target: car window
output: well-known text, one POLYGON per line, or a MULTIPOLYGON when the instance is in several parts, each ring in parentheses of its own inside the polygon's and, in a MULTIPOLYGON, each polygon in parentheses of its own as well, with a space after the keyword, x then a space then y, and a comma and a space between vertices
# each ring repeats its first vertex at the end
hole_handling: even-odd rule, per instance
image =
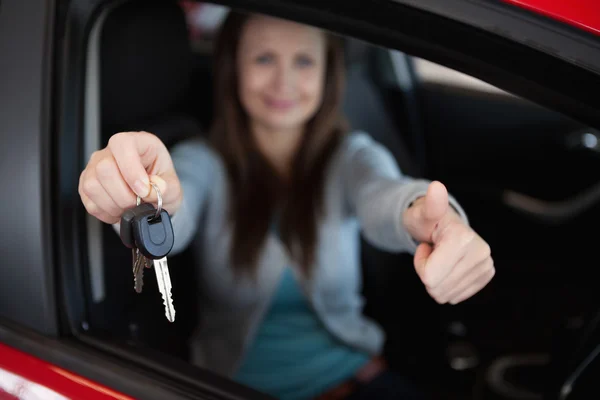
MULTIPOLYGON (((404 51, 394 50, 347 37, 343 38, 346 88, 342 106, 352 131, 366 131, 392 155, 402 171, 426 179, 442 181, 467 211, 470 223, 490 242, 504 277, 458 313, 436 310, 425 334, 417 311, 431 310, 431 303, 416 282, 411 258, 373 248, 361 237, 362 270, 367 314, 380 323, 391 338, 388 357, 404 367, 424 371, 431 357, 426 342, 444 334, 449 326, 463 326, 479 335, 464 348, 490 352, 493 362, 502 358, 511 339, 504 329, 486 332, 494 318, 506 324, 518 317, 518 328, 532 332, 524 340, 529 344, 536 333, 543 338, 540 352, 549 351, 550 342, 542 327, 580 314, 595 288, 582 274, 567 271, 558 261, 567 259, 578 246, 574 233, 598 213, 600 170, 599 131, 474 77, 404 51), (538 276, 545 276, 535 295, 564 310, 559 317, 543 313, 539 303, 519 304, 520 295, 531 289, 531 285, 513 286, 505 281, 533 283, 538 276), (416 299, 400 325, 394 304, 416 299), (562 303, 554 291, 559 283, 563 295, 576 288, 581 297, 562 303), (531 318, 542 322, 532 327, 531 318)), ((182 1, 177 9, 141 8, 134 2, 105 9, 95 22, 89 38, 85 76, 84 141, 85 162, 118 131, 152 131, 170 150, 190 138, 206 138, 213 119, 214 104, 212 59, 216 33, 230 9, 219 5, 182 1)), ((124 246, 116 228, 86 215, 86 292, 89 316, 84 330, 138 350, 158 353, 206 369, 193 347, 211 327, 202 324, 209 318, 233 318, 225 307, 208 308, 208 299, 221 288, 207 286, 196 240, 184 251, 168 259, 174 306, 176 310, 175 323, 167 320, 154 269, 144 269, 142 293, 134 291, 132 251, 124 246)), ((578 273, 591 258, 589 246, 577 254, 578 273)), ((443 366, 452 369, 460 355, 441 355, 443 366)), ((211 224, 210 206, 206 206, 203 224, 211 224)), ((455 342, 439 341, 439 345, 456 351, 455 342)), ((501 390, 487 382, 490 391, 501 390)))

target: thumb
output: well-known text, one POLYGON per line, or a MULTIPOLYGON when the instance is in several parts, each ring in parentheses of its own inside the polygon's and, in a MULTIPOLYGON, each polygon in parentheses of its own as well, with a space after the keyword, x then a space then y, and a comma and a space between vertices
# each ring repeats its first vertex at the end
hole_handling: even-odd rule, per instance
MULTIPOLYGON (((167 193, 167 188, 168 184, 164 179, 157 175, 151 175, 150 178, 150 182, 155 184, 160 192, 164 204, 166 201, 165 197, 165 193, 167 193)), ((158 195, 154 187, 151 187, 148 196, 144 198, 144 201, 157 204, 158 200, 158 195)))
POLYGON ((432 242, 433 238, 432 236, 435 229, 438 224, 444 217, 448 211, 449 207, 447 190, 443 184, 437 181, 433 181, 429 186, 425 195, 417 200, 413 206, 408 208, 404 217, 404 223, 408 231, 412 237, 419 241, 432 242))
MULTIPOLYGON (((181 200, 181 191, 177 176, 174 171, 168 172, 160 176, 156 175, 150 175, 150 182, 156 185, 161 195, 162 201, 162 208, 166 210, 169 214, 173 214, 179 207, 181 200)), ((143 199, 145 202, 149 202, 158 207, 158 195, 154 187, 151 188, 149 196, 143 199)))
POLYGON ((419 277, 423 280, 425 268, 427 263, 427 261, 433 250, 432 246, 426 243, 420 243, 417 248, 414 255, 414 263, 415 269, 419 277))
POLYGON ((448 212, 449 202, 448 193, 446 188, 440 181, 433 181, 429 186, 425 197, 422 212, 422 217, 429 222, 437 222, 448 212))

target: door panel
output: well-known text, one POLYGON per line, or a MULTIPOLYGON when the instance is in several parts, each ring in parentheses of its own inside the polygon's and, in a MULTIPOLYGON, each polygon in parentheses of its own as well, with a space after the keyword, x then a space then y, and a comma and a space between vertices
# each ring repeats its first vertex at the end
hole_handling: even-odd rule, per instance
POLYGON ((479 294, 456 307, 447 307, 444 313, 447 320, 462 320, 467 328, 469 340, 475 345, 485 361, 507 353, 547 353, 555 350, 557 334, 563 330, 577 330, 588 314, 596 309, 598 297, 592 273, 595 259, 595 235, 586 235, 600 216, 600 205, 594 195, 585 207, 575 208, 563 215, 558 211, 572 203, 578 195, 600 182, 600 157, 594 149, 595 131, 556 113, 504 92, 468 81, 462 81, 460 76, 441 69, 435 74, 423 73, 424 64, 418 61, 414 63, 418 84, 418 94, 423 136, 427 157, 427 178, 441 180, 466 209, 473 227, 491 246, 497 273, 492 283, 479 294), (525 212, 518 207, 523 203, 543 213, 537 215, 525 212), (450 75, 446 80, 438 78, 443 72, 450 75))

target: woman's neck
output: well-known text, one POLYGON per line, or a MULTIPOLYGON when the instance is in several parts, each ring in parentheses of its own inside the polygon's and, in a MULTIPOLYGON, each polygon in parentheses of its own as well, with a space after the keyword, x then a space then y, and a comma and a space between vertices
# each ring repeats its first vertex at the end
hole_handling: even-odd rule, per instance
POLYGON ((285 130, 270 130, 263 127, 253 127, 253 135, 258 148, 261 152, 275 168, 280 175, 285 179, 289 178, 291 174, 292 161, 301 143, 304 129, 300 128, 285 130))

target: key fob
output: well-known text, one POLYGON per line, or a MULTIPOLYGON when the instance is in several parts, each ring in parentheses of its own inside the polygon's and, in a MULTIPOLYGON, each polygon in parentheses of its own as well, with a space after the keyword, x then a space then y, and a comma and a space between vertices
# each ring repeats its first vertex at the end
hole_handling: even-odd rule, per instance
POLYGON ((159 217, 155 218, 156 211, 152 206, 152 210, 141 212, 133 217, 132 224, 133 234, 136 246, 144 256, 150 259, 157 260, 167 256, 174 244, 174 236, 173 229, 168 211, 162 210, 159 217))
POLYGON ((120 226, 120 237, 124 245, 129 248, 135 248, 136 246, 133 231, 133 221, 136 216, 143 214, 147 214, 148 212, 155 213, 155 210, 152 204, 147 203, 143 203, 124 212, 121 217, 120 226))

